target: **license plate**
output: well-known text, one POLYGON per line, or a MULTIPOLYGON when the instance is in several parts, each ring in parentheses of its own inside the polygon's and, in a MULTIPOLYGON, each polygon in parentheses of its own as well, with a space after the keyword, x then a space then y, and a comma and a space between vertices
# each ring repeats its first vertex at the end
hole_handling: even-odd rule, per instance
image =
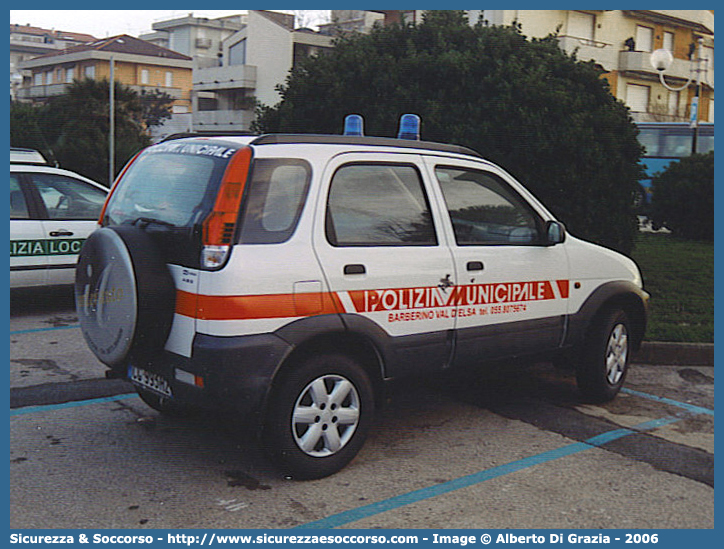
POLYGON ((162 377, 154 373, 133 366, 129 366, 129 378, 132 382, 152 391, 168 397, 172 397, 172 393, 171 388, 167 381, 162 377))

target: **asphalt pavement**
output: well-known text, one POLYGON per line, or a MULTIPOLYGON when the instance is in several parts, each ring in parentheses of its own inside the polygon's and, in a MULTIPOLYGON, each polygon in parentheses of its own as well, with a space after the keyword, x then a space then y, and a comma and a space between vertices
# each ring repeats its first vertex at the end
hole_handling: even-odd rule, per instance
POLYGON ((10 344, 10 523, 12 528, 709 528, 714 526, 714 379, 713 350, 653 345, 637 357, 622 393, 612 402, 594 406, 581 401, 571 375, 546 364, 510 364, 459 374, 400 381, 390 386, 370 437, 359 456, 342 472, 319 481, 299 482, 284 477, 266 458, 253 429, 218 413, 181 419, 163 417, 143 404, 126 381, 104 379, 105 369, 85 346, 69 294, 21 292, 11 295, 10 344))

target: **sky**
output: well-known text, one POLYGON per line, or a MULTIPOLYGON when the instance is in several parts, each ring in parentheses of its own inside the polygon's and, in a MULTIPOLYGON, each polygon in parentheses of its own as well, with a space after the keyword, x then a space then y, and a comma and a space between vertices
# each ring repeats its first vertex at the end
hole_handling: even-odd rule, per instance
MULTIPOLYGON (((10 23, 24 25, 29 24, 36 27, 89 34, 97 38, 104 38, 121 34, 127 34, 134 36, 151 31, 154 22, 185 16, 192 12, 195 17, 203 17, 214 18, 246 12, 242 9, 230 10, 201 10, 185 9, 183 10, 10 10, 10 23)), ((306 19, 313 20, 312 10, 304 10, 306 19)), ((292 13, 299 10, 275 10, 292 13)), ((328 12, 321 10, 316 10, 324 14, 328 12)))

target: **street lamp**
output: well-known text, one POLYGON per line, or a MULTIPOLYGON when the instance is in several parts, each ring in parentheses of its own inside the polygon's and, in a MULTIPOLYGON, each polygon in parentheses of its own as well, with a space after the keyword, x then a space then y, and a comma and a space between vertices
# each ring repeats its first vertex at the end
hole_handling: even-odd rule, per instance
POLYGON ((115 158, 115 98, 114 94, 115 90, 114 81, 114 56, 111 54, 109 64, 110 64, 109 93, 109 182, 108 187, 112 187, 114 181, 115 169, 114 156, 115 158))
POLYGON ((692 101, 690 120, 690 125, 693 129, 692 149, 691 150, 692 154, 696 153, 697 146, 699 119, 699 104, 701 92, 701 75, 702 69, 701 65, 702 61, 706 63, 708 60, 703 58, 703 38, 699 38, 696 58, 690 61, 695 64, 695 69, 690 70, 690 75, 688 81, 680 87, 676 88, 667 84, 664 77, 664 73, 670 68, 674 60, 673 55, 667 49, 659 49, 653 52, 650 59, 652 67, 659 73, 659 78, 661 83, 666 89, 676 92, 686 89, 691 83, 693 79, 693 72, 696 76, 696 80, 695 95, 692 101))

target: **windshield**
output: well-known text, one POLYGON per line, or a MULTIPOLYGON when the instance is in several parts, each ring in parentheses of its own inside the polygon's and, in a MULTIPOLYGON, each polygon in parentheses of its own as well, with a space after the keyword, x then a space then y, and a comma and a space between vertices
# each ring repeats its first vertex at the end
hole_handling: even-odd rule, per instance
POLYGON ((120 182, 109 203, 104 224, 134 223, 139 220, 154 221, 176 227, 192 227, 201 222, 212 207, 218 186, 230 157, 235 149, 223 149, 230 152, 217 155, 207 153, 210 147, 196 146, 190 149, 188 144, 182 147, 163 144, 148 149, 133 163, 120 182))

